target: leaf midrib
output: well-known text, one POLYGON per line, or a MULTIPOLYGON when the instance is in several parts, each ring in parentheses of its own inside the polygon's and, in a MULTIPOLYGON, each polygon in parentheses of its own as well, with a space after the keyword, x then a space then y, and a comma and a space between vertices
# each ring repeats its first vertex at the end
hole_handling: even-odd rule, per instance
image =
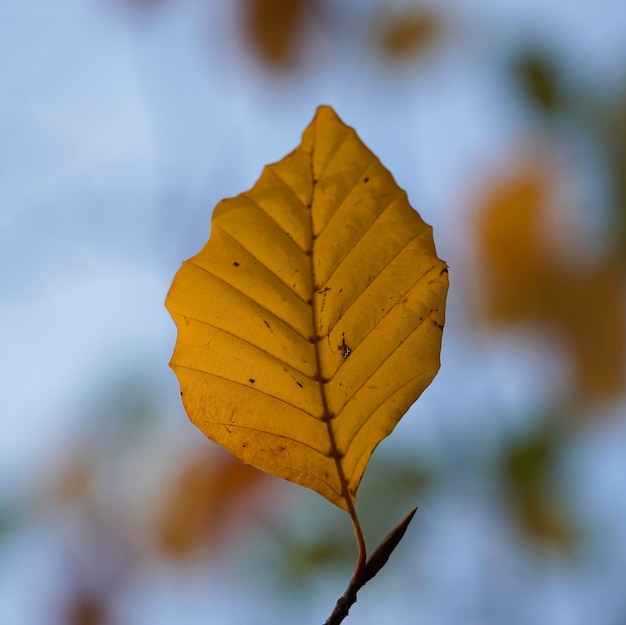
POLYGON ((329 454, 334 461, 341 490, 341 494, 345 502, 347 510, 353 520, 356 521, 356 511, 342 463, 342 455, 338 447, 333 426, 333 420, 334 416, 329 409, 325 387, 327 381, 324 377, 321 365, 320 346, 324 338, 317 332, 318 324, 316 308, 317 293, 321 286, 316 284, 315 275, 315 240, 313 236, 314 229, 313 218, 313 209, 317 184, 313 165, 315 146, 314 144, 310 154, 311 182, 311 192, 310 203, 308 207, 309 215, 309 230, 311 238, 311 254, 309 258, 310 270, 310 281, 312 288, 311 307, 311 318, 312 338, 314 347, 316 372, 322 406, 322 420, 326 425, 330 446, 329 454))

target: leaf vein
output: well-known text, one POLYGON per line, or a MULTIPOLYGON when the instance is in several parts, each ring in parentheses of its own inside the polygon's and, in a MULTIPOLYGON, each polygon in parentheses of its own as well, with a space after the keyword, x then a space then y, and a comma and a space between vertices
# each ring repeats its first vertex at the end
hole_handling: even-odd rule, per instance
POLYGON ((400 189, 397 194, 391 198, 387 205, 383 208, 375 218, 351 245, 347 250, 345 254, 337 263, 333 268, 331 272, 324 281, 325 286, 339 268, 346 260, 350 254, 364 238, 371 229, 375 227, 377 221, 389 207, 402 193, 400 189))
POLYGON ((314 376, 306 373, 298 368, 291 365, 275 355, 256 344, 240 336, 207 321, 193 317, 189 315, 184 315, 173 310, 171 311, 175 314, 178 314, 185 317, 186 319, 195 321, 204 325, 212 328, 230 336, 256 349, 282 365, 284 365, 289 368, 293 372, 313 381, 315 380, 314 376))
MULTIPOLYGON (((358 434, 378 409, 405 387, 411 384, 421 376, 417 375, 408 380, 403 384, 396 388, 390 393, 385 396, 371 411, 355 430, 350 438, 344 451, 344 454, 347 454, 358 434)), ((359 457, 355 463, 355 466, 360 459, 367 450, 366 449, 359 457)))
POLYGON ((290 232, 286 230, 265 210, 261 204, 251 197, 250 198, 249 192, 244 192, 239 195, 246 198, 250 202, 271 221, 273 225, 283 233, 304 256, 305 250, 298 244, 292 236, 290 232))
POLYGON ((321 421, 321 417, 296 406, 290 401, 263 390, 255 386, 251 386, 243 382, 224 376, 209 372, 199 368, 172 361, 172 365, 181 368, 192 371, 194 371, 238 385, 265 396, 280 402, 302 413, 304 416, 309 417, 317 421, 321 421))
MULTIPOLYGON (((325 175, 326 171, 330 165, 334 160, 348 138, 354 130, 350 128, 346 128, 346 130, 339 143, 335 147, 332 152, 328 156, 328 160, 324 166, 323 170, 319 173, 318 180, 319 180, 325 175)), ((315 183, 315 178, 313 168, 313 159, 311 159, 311 166, 313 175, 314 185, 315 183)), ((320 132, 319 131, 316 127, 316 132, 320 132)))
MULTIPOLYGON (((329 328, 328 334, 332 333, 338 323, 348 312, 360 297, 364 295, 372 284, 376 281, 385 270, 393 264, 404 250, 416 240, 429 231, 427 229, 423 229, 399 248, 397 252, 378 272, 348 304, 347 308, 343 308, 340 315, 329 328)), ((416 281, 409 286, 404 293, 400 295, 397 302, 392 306, 372 329, 372 330, 396 307, 403 297, 427 275, 437 266, 433 265, 423 274, 418 277, 416 281)))
POLYGON ((308 212, 306 206, 302 202, 291 185, 284 180, 277 172, 274 166, 279 163, 276 163, 268 167, 268 170, 274 175, 277 180, 289 190, 298 203, 302 209, 305 216, 308 212))
POLYGON ((219 229, 221 233, 229 238, 262 267, 270 274, 274 277, 292 293, 303 303, 308 304, 306 300, 289 284, 286 282, 269 267, 264 263, 253 253, 230 233, 218 224, 213 223, 213 229, 219 229))
MULTIPOLYGON (((370 334, 378 328, 387 318, 391 312, 395 310, 405 296, 433 271, 432 270, 436 267, 434 265, 412 283, 390 308, 372 327, 361 339, 354 347, 355 348, 366 340, 370 334)), ((417 329, 427 319, 431 316, 434 310, 431 310, 423 319, 419 320, 415 327, 411 329, 412 331, 417 329)), ((401 341, 398 346, 402 344, 401 341)))
POLYGON ((430 318, 435 311, 433 309, 431 312, 418 322, 418 324, 411 328, 409 332, 398 342, 371 373, 352 394, 348 400, 337 412, 336 418, 338 418, 349 403, 358 395, 361 390, 381 368, 396 352, 400 346, 430 318))
POLYGON ((331 223, 343 205, 356 188, 358 182, 366 171, 368 170, 370 166, 378 160, 373 154, 372 157, 358 175, 354 184, 349 188, 341 199, 337 204, 326 223, 316 235, 318 238, 331 226, 331 223))
POLYGON ((309 337, 304 335, 291 324, 287 321, 268 309, 262 304, 229 282, 218 276, 207 268, 192 262, 192 258, 185 262, 203 271, 243 297, 253 304, 257 306, 265 312, 272 316, 275 320, 283 324, 305 341, 309 342, 309 337))
MULTIPOLYGON (((255 433, 267 434, 269 436, 278 437, 308 448, 322 456, 327 457, 327 453, 307 443, 284 434, 281 434, 261 429, 255 426, 249 426, 237 424, 214 421, 203 420, 202 422, 209 425, 222 426, 226 428, 241 429, 249 430, 255 433)), ((303 471, 304 474, 311 475, 303 471)), ((289 465, 280 465, 284 467, 289 465)))

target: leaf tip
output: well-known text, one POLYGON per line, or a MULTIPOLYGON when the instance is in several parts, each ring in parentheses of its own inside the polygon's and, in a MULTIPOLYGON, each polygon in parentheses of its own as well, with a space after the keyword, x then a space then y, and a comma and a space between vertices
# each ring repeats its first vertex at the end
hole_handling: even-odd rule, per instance
POLYGON ((331 121, 336 122, 343 123, 332 106, 327 104, 321 104, 316 108, 315 120, 325 121, 326 122, 331 121))

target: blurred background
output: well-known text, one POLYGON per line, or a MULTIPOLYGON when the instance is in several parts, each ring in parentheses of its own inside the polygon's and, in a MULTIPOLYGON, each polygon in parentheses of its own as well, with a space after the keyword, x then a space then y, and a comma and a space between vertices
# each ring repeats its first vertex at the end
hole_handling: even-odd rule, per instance
POLYGON ((2 625, 154 625, 323 623, 352 575, 357 550, 348 517, 319 496, 235 462, 188 423, 169 362, 176 331, 162 303, 174 273, 208 239, 213 205, 251 187, 265 165, 293 150, 320 103, 331 104, 394 175, 424 219, 433 225, 439 255, 449 263, 451 287, 440 374, 373 456, 359 492, 358 508, 372 548, 415 504, 420 508, 400 547, 381 574, 361 591, 347 624, 626 625, 626 531, 626 4, 620 1, 404 0, 35 0, 0 3, 0 619, 2 625))

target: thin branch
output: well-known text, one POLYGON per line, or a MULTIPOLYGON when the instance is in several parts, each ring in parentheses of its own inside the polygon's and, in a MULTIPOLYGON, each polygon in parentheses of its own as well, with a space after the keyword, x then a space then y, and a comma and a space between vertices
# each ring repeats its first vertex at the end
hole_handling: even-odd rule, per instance
MULTIPOLYGON (((345 592, 339 599, 331 615, 324 625, 339 625, 348 614, 350 608, 357 601, 357 592, 380 571, 387 562, 390 556, 403 537, 417 509, 415 508, 387 535, 365 563, 361 565, 361 556, 365 556, 365 551, 361 551, 361 545, 359 545, 359 560, 356 571, 345 592)), ((360 529, 355 526, 358 541, 360 529)))

